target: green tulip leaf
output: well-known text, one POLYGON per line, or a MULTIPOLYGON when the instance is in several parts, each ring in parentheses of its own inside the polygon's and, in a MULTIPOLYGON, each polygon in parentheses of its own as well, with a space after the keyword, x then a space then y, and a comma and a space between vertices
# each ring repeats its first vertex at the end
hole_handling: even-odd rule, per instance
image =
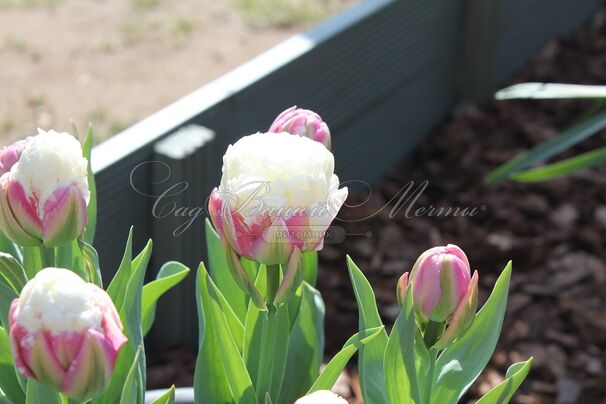
POLYGON ((248 299, 245 293, 237 284, 229 268, 224 248, 219 236, 213 227, 209 219, 205 220, 205 230, 209 264, 209 270, 211 277, 223 294, 241 323, 245 322, 247 310, 247 305, 248 299))
POLYGON ((131 276, 132 262, 132 249, 133 227, 131 226, 128 236, 123 256, 121 262, 117 271, 110 283, 107 292, 111 298, 115 305, 117 310, 120 311, 122 307, 127 286, 131 276))
POLYGON ((93 140, 93 133, 92 126, 89 125, 83 146, 83 155, 87 160, 87 177, 90 196, 87 211, 88 218, 84 236, 84 241, 88 244, 93 245, 97 219, 97 198, 95 178, 92 170, 91 159, 93 140))
POLYGON ((140 346, 137 350, 131 367, 128 373, 123 385, 124 385, 120 399, 120 404, 125 404, 138 403, 142 401, 139 395, 141 388, 139 384, 141 380, 139 376, 139 366, 138 368, 139 359, 142 354, 142 347, 140 346))
POLYGON ((532 357, 524 362, 519 362, 511 365, 506 374, 506 379, 493 388, 476 402, 476 404, 491 404, 495 403, 504 404, 508 403, 528 374, 532 365, 533 359, 532 357))
POLYGON ((296 316, 291 329, 289 338, 288 351, 284 380, 279 398, 276 402, 283 403, 290 403, 303 396, 318 377, 323 357, 324 345, 324 318, 325 312, 324 303, 319 292, 309 284, 304 281, 301 287, 300 303, 297 307, 297 311, 290 315, 296 316))
POLYGON ((564 99, 587 98, 593 99, 606 98, 606 86, 551 83, 530 82, 528 83, 522 83, 510 86, 499 91, 495 95, 496 100, 521 99, 564 99))
POLYGON ((0 327, 0 389, 9 401, 15 403, 23 403, 25 400, 25 394, 19 382, 17 375, 13 357, 10 347, 9 338, 7 332, 4 328, 0 327))
POLYGON ((516 173, 511 175, 511 179, 518 182, 529 183, 547 181, 574 173, 581 170, 602 164, 606 161, 606 147, 604 147, 584 153, 574 157, 550 164, 516 173))
POLYGON ((150 403, 153 404, 174 404, 175 402, 175 386, 173 385, 168 391, 150 403))
POLYGON ((511 274, 511 262, 509 262, 499 277, 488 300, 476 315, 470 328, 446 348, 437 359, 435 367, 431 400, 431 404, 456 403, 478 377, 489 361, 494 351, 499 337, 506 308, 508 291, 511 274))
POLYGON ((0 231, 0 251, 11 255, 16 258, 19 262, 23 262, 23 253, 22 248, 18 245, 12 242, 4 233, 0 231))
POLYGON ((160 268, 155 280, 147 284, 143 287, 142 302, 143 335, 147 335, 153 324, 155 317, 155 311, 157 302, 161 296, 180 282, 186 277, 190 270, 184 265, 175 261, 169 261, 160 268))
POLYGON ((216 286, 202 263, 198 267, 196 296, 198 304, 199 328, 199 349, 194 378, 194 390, 196 403, 222 403, 253 404, 257 403, 256 395, 244 361, 229 330, 221 304, 220 291, 216 286))
POLYGON ((526 169, 551 157, 577 144, 599 132, 606 127, 606 111, 601 111, 574 125, 557 136, 527 151, 521 153, 506 163, 500 166, 487 175, 484 180, 487 184, 496 183, 510 177, 514 174, 522 170, 526 169))
POLYGON ((343 347, 329 362, 324 370, 308 391, 306 394, 307 395, 319 390, 330 390, 335 383, 352 356, 360 349, 372 341, 384 331, 384 327, 380 326, 362 331, 350 337, 343 347))
POLYGON ((385 376, 386 388, 390 404, 408 404, 410 403, 421 404, 421 393, 419 383, 415 347, 416 349, 415 338, 417 329, 412 299, 412 294, 409 290, 406 294, 403 305, 400 310, 399 314, 393 327, 385 350, 384 361, 385 376))
POLYGON ((91 245, 86 242, 80 240, 78 243, 82 257, 86 266, 87 277, 89 282, 93 283, 100 287, 103 287, 102 277, 99 262, 98 253, 91 245))
POLYGON ((27 277, 24 269, 20 263, 13 256, 6 253, 0 253, 0 278, 2 278, 2 282, 9 286, 18 295, 27 282, 27 277))
MULTIPOLYGON (((358 362, 359 364, 359 378, 364 400, 368 404, 385 404, 389 403, 385 389, 384 362, 384 355, 388 340, 387 332, 383 329, 373 341, 360 349, 358 362)), ((358 305, 359 315, 359 330, 363 330, 383 326, 377 307, 376 302, 375 295, 370 284, 362 272, 348 255, 347 257, 347 264, 354 291, 358 305)))
POLYGON ((3 278, 0 277, 0 321, 3 326, 7 329, 9 328, 8 315, 10 307, 12 301, 18 297, 12 287, 5 283, 3 278))
POLYGON ((117 272, 111 284, 117 285, 115 277, 124 277, 126 281, 123 293, 117 293, 118 297, 122 296, 122 303, 118 311, 124 328, 124 332, 128 340, 121 349, 117 359, 113 374, 108 387, 103 395, 91 401, 92 403, 113 404, 119 400, 123 392, 124 382, 131 370, 132 366, 136 366, 137 370, 134 376, 137 380, 139 402, 143 401, 146 377, 146 367, 142 325, 142 292, 146 269, 151 257, 152 247, 151 239, 141 253, 131 261, 129 260, 131 251, 130 242, 131 238, 129 236, 125 256, 121 265, 122 269, 117 272), (136 358, 137 350, 141 351, 140 355, 136 358))

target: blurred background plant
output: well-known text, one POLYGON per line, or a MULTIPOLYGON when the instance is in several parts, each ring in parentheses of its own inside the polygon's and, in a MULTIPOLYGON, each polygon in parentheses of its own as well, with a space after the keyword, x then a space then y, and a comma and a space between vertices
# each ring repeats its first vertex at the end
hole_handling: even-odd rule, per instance
POLYGON ((606 147, 598 148, 566 159, 532 168, 531 167, 540 164, 596 134, 606 127, 606 86, 540 83, 523 83, 508 87, 496 93, 496 100, 529 99, 590 99, 595 100, 593 107, 575 121, 570 127, 551 139, 527 151, 521 153, 486 176, 485 181, 490 184, 498 182, 508 178, 518 182, 537 182, 546 181, 563 176, 604 163, 606 159, 606 147))

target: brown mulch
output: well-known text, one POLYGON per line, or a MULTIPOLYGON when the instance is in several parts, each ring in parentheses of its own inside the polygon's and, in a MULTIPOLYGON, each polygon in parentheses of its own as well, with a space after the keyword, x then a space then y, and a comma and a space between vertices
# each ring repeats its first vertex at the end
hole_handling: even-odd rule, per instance
MULTIPOLYGON (((508 101, 460 104, 443 125, 436 129, 412 156, 383 179, 363 206, 343 209, 339 217, 350 221, 373 215, 369 220, 337 224, 354 234, 371 233, 370 237, 350 236, 342 245, 328 245, 321 255, 322 268, 319 287, 326 301, 328 349, 333 352, 357 327, 357 311, 343 256, 348 252, 365 272, 375 290, 383 318, 392 322, 397 312, 394 283, 402 273, 410 270, 417 256, 430 246, 451 243, 459 244, 467 253, 473 268, 479 270, 482 302, 487 297, 498 275, 509 259, 513 260, 513 273, 507 313, 500 342, 489 366, 469 395, 470 401, 502 380, 504 372, 511 363, 535 356, 533 369, 513 403, 606 403, 606 166, 545 183, 526 185, 506 182, 493 186, 483 185, 483 176, 521 151, 553 137, 592 106, 590 101, 551 100, 547 101, 508 101), (416 187, 426 180, 430 183, 411 209, 410 214, 420 207, 477 207, 478 215, 471 217, 405 217, 408 202, 394 215, 390 215, 399 191, 413 180, 416 187)), ((572 37, 551 42, 510 84, 531 81, 606 84, 606 13, 602 12, 589 24, 572 37)), ((606 135, 604 131, 557 159, 606 145, 606 135)), ((366 194, 352 195, 347 204, 358 205, 370 196, 366 194)))
MULTIPOLYGON (((458 244, 467 252, 473 267, 480 273, 481 303, 485 300, 500 272, 509 259, 514 261, 508 308, 501 338, 491 363, 466 398, 469 402, 500 382, 509 364, 534 356, 534 367, 513 402, 521 404, 548 403, 606 403, 606 166, 549 182, 525 185, 508 182, 488 187, 481 182, 486 174, 521 151, 553 137, 591 107, 590 101, 553 100, 548 101, 515 101, 459 104, 443 125, 436 129, 401 166, 397 167, 374 188, 368 201, 360 206, 343 209, 339 216, 349 221, 371 216, 369 220, 335 223, 343 226, 352 235, 339 245, 327 245, 321 254, 319 285, 326 303, 327 352, 332 355, 357 328, 357 310, 345 264, 344 254, 349 252, 373 284, 383 318, 389 325, 396 315, 395 284, 400 275, 411 268, 417 256, 430 246, 448 243, 458 244), (394 203, 381 210, 411 180, 417 185, 426 180, 430 183, 409 212, 419 207, 477 207, 479 213, 472 217, 405 216, 406 205, 391 218, 390 211, 394 203)), ((606 84, 606 12, 602 12, 573 36, 549 43, 539 55, 509 83, 533 81, 606 84)), ((150 386, 166 385, 167 379, 191 386, 192 354, 175 351, 160 355, 151 355, 150 386)), ((339 382, 338 391, 354 402, 360 402, 355 367, 339 382)), ((606 130, 557 158, 562 158, 606 144, 606 130)), ((348 201, 349 206, 362 203, 369 195, 353 194, 348 201)))

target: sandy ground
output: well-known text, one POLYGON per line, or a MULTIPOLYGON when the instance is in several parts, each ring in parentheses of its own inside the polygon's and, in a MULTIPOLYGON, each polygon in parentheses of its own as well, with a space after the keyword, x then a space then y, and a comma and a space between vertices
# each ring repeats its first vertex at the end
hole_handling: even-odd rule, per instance
POLYGON ((285 7, 290 0, 0 0, 0 144, 34 133, 36 127, 71 130, 73 121, 82 132, 90 121, 94 125, 97 141, 106 138, 231 69, 291 35, 307 28, 340 8, 353 4, 354 0, 311 0, 312 5, 285 7), (269 13, 258 9, 258 3, 274 4, 269 13))

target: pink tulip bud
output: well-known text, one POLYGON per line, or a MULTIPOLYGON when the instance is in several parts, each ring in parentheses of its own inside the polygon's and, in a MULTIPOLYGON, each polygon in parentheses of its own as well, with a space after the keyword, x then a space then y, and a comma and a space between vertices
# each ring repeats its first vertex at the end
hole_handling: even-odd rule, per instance
POLYGON ((410 280, 414 307, 419 321, 424 324, 429 321, 448 324, 442 338, 436 345, 442 347, 470 326, 477 308, 477 270, 472 277, 468 259, 463 251, 455 245, 448 245, 429 249, 418 258, 410 274, 410 280))
POLYGON ((60 268, 46 268, 41 271, 24 286, 19 298, 13 301, 10 308, 9 317, 11 348, 18 371, 25 377, 49 385, 69 397, 79 401, 85 401, 102 393, 105 389, 111 377, 119 351, 127 339, 122 332, 122 325, 116 309, 107 293, 95 285, 84 281, 71 271, 60 268))
POLYGON ((87 206, 90 195, 87 176, 87 160, 83 157, 80 143, 71 135, 53 131, 45 132, 40 129, 38 135, 27 139, 1 157, 4 169, 10 165, 10 170, 0 176, 0 229, 15 243, 26 246, 35 246, 43 244, 50 247, 73 241, 82 233, 87 221, 87 206))
POLYGON ((325 235, 327 230, 347 196, 347 188, 338 189, 339 181, 334 172, 334 158, 332 153, 318 143, 300 136, 286 136, 276 133, 259 133, 242 138, 228 149, 223 158, 223 174, 220 186, 214 189, 209 200, 209 213, 216 229, 224 242, 240 255, 270 265, 286 263, 296 247, 302 252, 322 249, 325 235))
POLYGON ((328 390, 320 390, 299 399, 294 404, 347 404, 346 400, 328 390))
POLYGON ((301 109, 294 106, 282 112, 274 121, 270 127, 269 132, 286 132, 295 135, 303 136, 311 139, 323 144, 329 151, 331 147, 331 137, 329 129, 327 125, 318 114, 310 110, 301 109))
POLYGON ((29 143, 33 137, 28 137, 18 141, 8 146, 5 146, 0 149, 0 175, 1 175, 9 171, 15 163, 19 160, 22 153, 29 143))

